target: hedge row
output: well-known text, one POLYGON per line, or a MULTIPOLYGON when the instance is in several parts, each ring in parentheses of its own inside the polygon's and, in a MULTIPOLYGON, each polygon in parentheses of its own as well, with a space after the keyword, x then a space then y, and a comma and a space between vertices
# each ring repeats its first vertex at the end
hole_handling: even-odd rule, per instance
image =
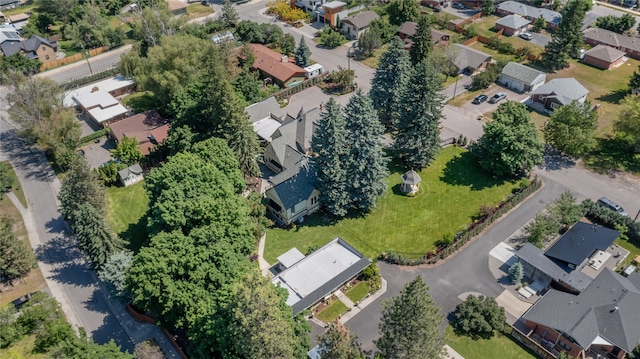
POLYGON ((581 204, 586 212, 586 217, 593 222, 609 228, 615 228, 615 224, 627 226, 627 230, 626 235, 628 236, 629 240, 635 242, 636 245, 640 247, 640 222, 635 221, 629 216, 623 216, 616 212, 601 206, 589 199, 585 199, 581 204))
POLYGON ((94 140, 103 136, 108 135, 109 131, 109 128, 105 128, 83 137, 80 139, 80 143, 83 145, 94 140))
POLYGON ((82 86, 94 82, 110 77, 117 75, 119 71, 118 67, 113 67, 103 71, 95 73, 91 75, 85 77, 73 79, 61 85, 64 90, 68 90, 82 86))
POLYGON ((381 259, 389 263, 394 264, 414 266, 427 263, 432 264, 436 263, 440 260, 444 259, 459 249, 483 230, 534 192, 541 187, 541 181, 536 178, 526 187, 520 189, 512 194, 504 201, 500 203, 492 214, 483 216, 475 221, 464 230, 456 234, 452 243, 445 247, 438 248, 429 252, 425 256, 418 258, 408 258, 399 253, 391 251, 382 254, 381 259))

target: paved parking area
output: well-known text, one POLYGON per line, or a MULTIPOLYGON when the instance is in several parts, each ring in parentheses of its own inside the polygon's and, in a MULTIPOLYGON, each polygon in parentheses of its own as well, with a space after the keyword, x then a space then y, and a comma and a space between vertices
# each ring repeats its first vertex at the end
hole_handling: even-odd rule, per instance
POLYGON ((469 113, 473 117, 477 118, 478 115, 492 112, 496 110, 501 103, 508 100, 513 101, 521 102, 529 98, 529 93, 518 93, 511 90, 498 84, 494 84, 482 92, 490 98, 497 92, 505 92, 507 95, 506 99, 494 104, 489 103, 489 101, 476 105, 471 102, 474 99, 471 99, 466 103, 459 107, 463 110, 469 113))
POLYGON ((92 143, 81 148, 84 152, 84 156, 92 169, 98 168, 102 164, 112 159, 110 150, 117 148, 115 144, 112 140, 108 139, 107 140, 103 137, 96 143, 92 143))
POLYGON ((508 290, 504 290, 496 299, 497 304, 504 308, 507 315, 507 323, 512 324, 526 312, 533 304, 523 301, 518 298, 508 290))

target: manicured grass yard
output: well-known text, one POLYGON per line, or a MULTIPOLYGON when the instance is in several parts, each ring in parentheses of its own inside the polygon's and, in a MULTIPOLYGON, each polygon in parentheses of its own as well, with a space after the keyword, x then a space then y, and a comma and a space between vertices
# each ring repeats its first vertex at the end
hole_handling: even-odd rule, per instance
POLYGON ((513 359, 538 359, 535 355, 530 352, 509 336, 497 335, 490 339, 484 339, 474 340, 466 336, 457 336, 454 332, 452 326, 447 326, 446 331, 446 343, 466 359, 506 358, 513 359))
POLYGON ((122 100, 123 105, 132 107, 135 113, 141 113, 148 110, 155 109, 159 109, 162 104, 158 102, 154 96, 153 92, 147 91, 140 91, 127 96, 122 100))
POLYGON ((36 337, 35 333, 24 337, 19 341, 14 343, 10 348, 0 349, 0 358, 21 359, 43 359, 47 357, 47 355, 43 353, 34 353, 35 341, 36 337))
POLYGON ((626 259, 622 262, 618 269, 624 269, 627 265, 632 263, 637 256, 640 256, 640 248, 633 242, 617 239, 615 242, 616 244, 630 252, 626 259))
POLYGON ((388 182, 388 190, 386 196, 379 199, 377 207, 365 216, 352 216, 333 222, 323 214, 313 215, 306 219, 306 223, 295 230, 287 230, 276 228, 270 229, 267 234, 265 253, 265 259, 271 263, 276 263, 276 257, 295 246, 304 253, 311 247, 318 247, 340 236, 368 257, 377 257, 381 252, 392 250, 408 256, 419 257, 434 248, 434 243, 448 233, 454 234, 469 225, 483 204, 495 205, 505 198, 516 187, 515 183, 501 181, 494 179, 480 171, 469 154, 461 148, 451 146, 443 149, 432 164, 420 173, 422 179, 421 188, 417 196, 412 198, 399 194, 399 187, 405 168, 393 167, 388 182))
POLYGON ((16 196, 22 205, 26 208, 28 207, 27 201, 18 178, 9 161, 5 161, 0 164, 9 169, 8 174, 9 177, 13 178, 13 184, 12 191, 16 196))
POLYGON ((333 322, 340 315, 346 312, 348 308, 343 302, 338 299, 333 302, 333 303, 326 307, 320 312, 316 316, 318 319, 326 323, 333 322))
POLYGON ((365 298, 368 293, 369 293, 370 288, 367 282, 362 281, 358 283, 344 294, 349 298, 349 299, 355 303, 360 301, 365 298))
POLYGON ((129 243, 130 249, 137 251, 141 245, 147 241, 148 235, 146 229, 146 215, 149 200, 142 182, 128 187, 110 187, 107 191, 107 221, 111 228, 123 239, 129 243))
POLYGON ((187 9, 187 13, 189 20, 196 18, 205 16, 209 14, 213 13, 213 9, 207 5, 203 5, 199 3, 194 3, 196 4, 192 4, 188 5, 187 9))

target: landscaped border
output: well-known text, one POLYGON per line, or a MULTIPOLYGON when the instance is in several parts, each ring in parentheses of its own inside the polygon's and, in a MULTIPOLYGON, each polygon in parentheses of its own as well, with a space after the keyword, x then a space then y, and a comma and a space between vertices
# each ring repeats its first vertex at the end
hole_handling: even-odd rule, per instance
POLYGON ((490 215, 482 217, 472 223, 465 229, 454 236, 453 243, 444 247, 440 247, 422 257, 415 259, 407 258, 399 253, 391 251, 381 255, 381 259, 391 264, 415 266, 425 264, 435 264, 439 261, 445 259, 458 250, 507 212, 516 206, 536 191, 542 186, 542 181, 536 176, 529 185, 513 193, 497 206, 496 210, 490 215))

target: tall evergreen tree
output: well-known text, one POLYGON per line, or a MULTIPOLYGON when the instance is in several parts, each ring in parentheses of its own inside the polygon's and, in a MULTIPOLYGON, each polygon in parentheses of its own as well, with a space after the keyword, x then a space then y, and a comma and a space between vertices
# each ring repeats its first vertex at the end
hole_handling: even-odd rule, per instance
POLYGON ((582 31, 582 26, 586 12, 590 10, 593 3, 589 0, 569 0, 561 12, 562 18, 557 28, 552 35, 552 39, 545 48, 545 52, 543 55, 543 62, 549 67, 554 70, 560 69, 568 66, 567 57, 577 58, 580 50, 584 43, 582 31))
POLYGON ((225 0, 223 4, 221 16, 220 18, 225 28, 235 27, 237 25, 239 18, 238 14, 234 6, 230 0, 225 0))
POLYGON ((0 276, 3 282, 7 282, 11 284, 14 280, 24 276, 29 273, 30 270, 35 267, 36 263, 35 257, 32 251, 26 246, 24 242, 18 239, 12 229, 14 224, 6 217, 0 217, 0 254, 0 276))
POLYGON ((337 216, 345 216, 349 203, 349 196, 347 190, 347 174, 344 159, 346 155, 346 138, 345 121, 339 105, 332 97, 326 105, 326 111, 321 114, 321 118, 312 138, 312 150, 318 154, 313 164, 317 172, 317 188, 320 192, 320 204, 330 213, 337 216))
POLYGON ((442 358, 444 353, 444 340, 443 335, 439 328, 443 320, 440 310, 429 293, 429 288, 419 275, 404 287, 398 296, 382 301, 382 318, 379 326, 380 338, 375 342, 381 356, 386 359, 409 359, 442 358))
POLYGON ((311 52, 305 41, 304 35, 301 38, 295 52, 295 64, 301 67, 305 67, 309 66, 309 60, 311 52))
POLYGON ((319 348, 323 359, 360 359, 365 358, 361 352, 355 336, 351 334, 347 328, 345 328, 338 320, 338 322, 330 324, 328 329, 322 336, 318 336, 319 348))
POLYGON ((62 182, 62 186, 58 195, 61 205, 60 211, 72 226, 76 218, 74 214, 81 204, 87 203, 97 210, 100 214, 104 214, 105 200, 105 188, 99 183, 94 172, 89 167, 85 160, 83 159, 75 162, 67 172, 67 175, 62 182))
POLYGON ((377 198, 386 192, 386 185, 385 180, 388 175, 387 160, 384 155, 381 138, 384 133, 384 129, 379 120, 370 98, 359 90, 349 101, 344 110, 347 143, 349 147, 349 152, 345 159, 345 167, 349 174, 349 180, 347 186, 352 207, 361 210, 368 211, 375 207, 377 198))
POLYGON ((433 47, 431 33, 431 26, 429 18, 423 15, 418 18, 416 33, 412 38, 413 42, 409 53, 413 66, 417 65, 421 62, 426 60, 433 47))
POLYGON ((440 93, 442 86, 439 74, 424 60, 416 66, 414 73, 401 97, 401 115, 396 126, 398 130, 395 145, 400 155, 409 167, 419 169, 427 166, 439 151, 440 147, 440 137, 439 122, 443 116, 442 112, 444 96, 440 93))
POLYGON ((404 48, 404 44, 399 37, 395 37, 390 43, 388 48, 382 55, 373 79, 370 94, 374 107, 377 111, 380 120, 387 129, 392 129, 400 114, 400 103, 401 95, 409 80, 411 68, 410 60, 408 55, 404 48))
POLYGON ((125 243, 112 232, 108 227, 104 218, 99 211, 89 204, 83 203, 78 206, 74 214, 75 221, 72 226, 79 244, 80 249, 88 255, 91 260, 94 267, 98 267, 105 263, 111 254, 124 248, 125 243))

